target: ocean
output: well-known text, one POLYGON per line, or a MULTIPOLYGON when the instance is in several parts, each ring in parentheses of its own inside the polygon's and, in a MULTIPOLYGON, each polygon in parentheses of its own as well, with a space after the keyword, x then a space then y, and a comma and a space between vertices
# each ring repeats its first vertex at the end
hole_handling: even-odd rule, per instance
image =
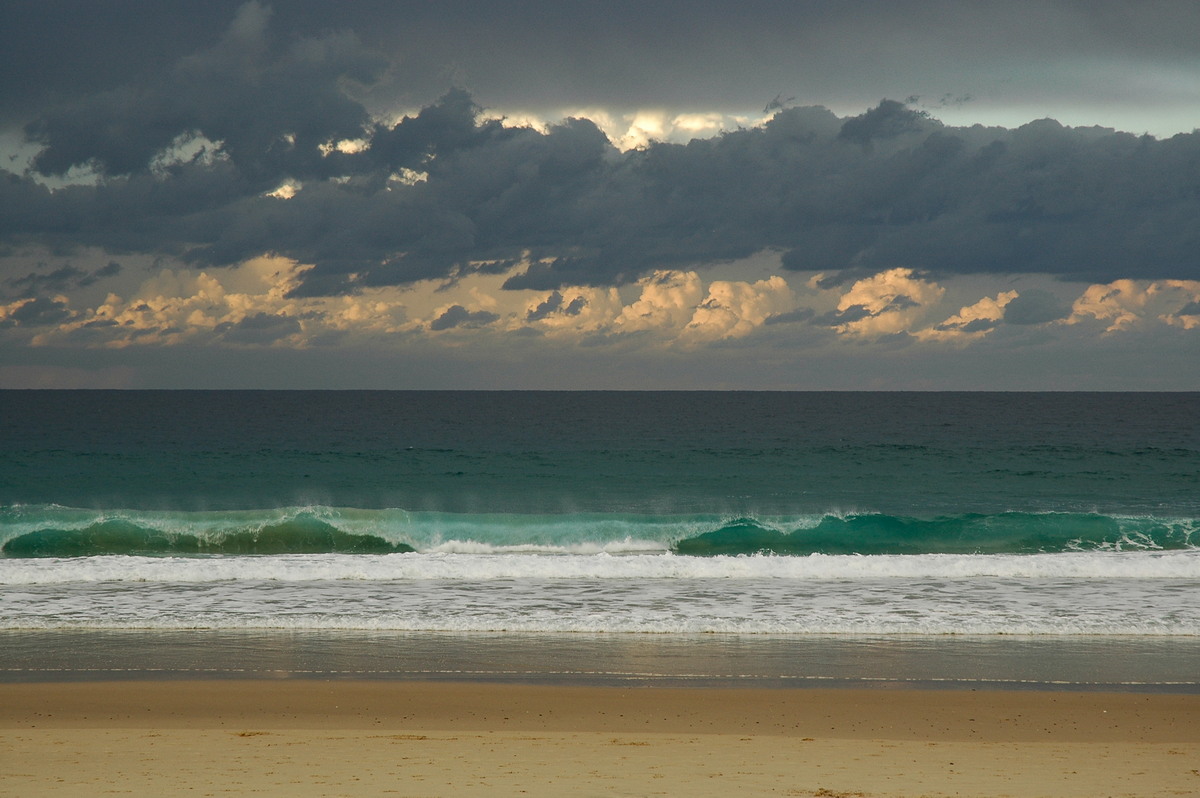
POLYGON ((1200 685, 1200 393, 989 393, 2 391, 0 399, 0 669, 12 679, 37 671, 256 671, 400 674, 547 673, 819 679, 887 679, 1200 685))

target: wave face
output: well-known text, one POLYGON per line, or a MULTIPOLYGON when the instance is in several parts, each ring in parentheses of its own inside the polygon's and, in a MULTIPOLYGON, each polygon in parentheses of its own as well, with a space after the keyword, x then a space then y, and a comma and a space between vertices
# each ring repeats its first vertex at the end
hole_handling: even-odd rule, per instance
POLYGON ((590 514, 545 516, 502 514, 482 515, 313 507, 255 511, 188 512, 96 511, 50 506, 0 508, 0 551, 7 558, 115 555, 163 555, 337 553, 473 552, 618 553, 665 551, 698 556, 768 554, 798 556, 817 554, 1015 554, 1094 551, 1188 550, 1200 545, 1197 520, 1057 513, 970 514, 923 519, 881 514, 826 515, 780 518, 590 514))
POLYGON ((750 519, 740 519, 715 530, 681 540, 674 547, 679 553, 700 555, 766 553, 785 555, 834 554, 1037 553, 1096 550, 1178 550, 1194 548, 1200 540, 1194 533, 1200 527, 1196 520, 1117 517, 1095 514, 1009 512, 994 515, 972 514, 922 519, 876 514, 822 517, 814 526, 786 530, 750 519))
POLYGON ((0 511, 0 552, 7 557, 75 557, 109 555, 156 555, 340 553, 378 554, 413 551, 410 546, 390 542, 374 534, 343 530, 321 518, 321 513, 298 511, 251 513, 184 513, 92 512, 53 507, 49 508, 11 508, 0 511))

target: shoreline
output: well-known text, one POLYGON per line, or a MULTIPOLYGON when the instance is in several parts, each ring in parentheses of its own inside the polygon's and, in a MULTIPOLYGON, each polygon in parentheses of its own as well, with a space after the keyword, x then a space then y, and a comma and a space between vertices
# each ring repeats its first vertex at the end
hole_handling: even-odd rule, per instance
POLYGON ((315 679, 397 681, 445 681, 598 686, 655 686, 715 688, 994 690, 1200 694, 1199 637, 874 636, 668 635, 494 633, 431 633, 337 630, 125 630, 0 630, 0 683, 159 680, 315 679))
POLYGON ((96 794, 116 786, 140 794, 244 794, 252 791, 303 796, 363 795, 636 794, 846 796, 1077 796, 1194 794, 1200 787, 1200 695, 985 690, 686 688, 351 680, 232 680, 0 683, 0 747, 8 764, 5 784, 16 794, 63 795, 96 794))
POLYGON ((8 669, 0 671, 0 685, 32 685, 145 683, 246 682, 350 682, 551 687, 579 687, 593 689, 620 689, 820 691, 861 691, 1080 693, 1200 696, 1200 684, 1193 682, 1085 682, 1063 681, 874 678, 699 676, 599 673, 555 673, 542 671, 525 673, 475 672, 456 670, 414 673, 310 671, 87 669, 31 670, 8 669))

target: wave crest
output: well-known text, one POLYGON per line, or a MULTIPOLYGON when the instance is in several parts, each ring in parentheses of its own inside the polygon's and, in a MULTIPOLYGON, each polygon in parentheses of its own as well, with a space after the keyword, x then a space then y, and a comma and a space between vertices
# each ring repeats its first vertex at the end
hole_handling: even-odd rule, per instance
POLYGON ((188 512, 78 509, 47 505, 0 507, 0 555, 11 558, 146 554, 159 555, 337 553, 359 554, 426 553, 624 554, 666 552, 695 556, 769 554, 787 556, 822 554, 1020 554, 1083 551, 1154 551, 1200 549, 1200 520, 1078 513, 1027 513, 967 514, 922 518, 869 513, 776 517, 729 517, 688 515, 562 514, 558 515, 466 514, 318 507, 287 508, 246 511, 188 512))
POLYGON ((1197 528, 1196 520, 1163 520, 1151 518, 1117 517, 1095 514, 1010 512, 998 514, 969 514, 923 519, 878 514, 826 515, 814 526, 787 530, 750 518, 737 519, 720 528, 678 541, 674 548, 680 554, 703 555, 768 553, 783 555, 834 554, 988 554, 1047 553, 1096 550, 1177 550, 1194 548, 1193 536, 1197 528))

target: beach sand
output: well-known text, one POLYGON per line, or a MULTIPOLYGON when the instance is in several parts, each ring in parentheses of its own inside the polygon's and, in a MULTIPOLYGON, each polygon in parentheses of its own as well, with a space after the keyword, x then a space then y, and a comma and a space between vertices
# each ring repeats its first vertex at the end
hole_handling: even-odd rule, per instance
POLYGON ((390 796, 650 796, 1137 796, 1200 795, 1200 694, 884 689, 816 689, 597 687, 394 681, 311 681, 283 680, 137 681, 0 684, 0 794, 7 796, 187 795, 390 796))

